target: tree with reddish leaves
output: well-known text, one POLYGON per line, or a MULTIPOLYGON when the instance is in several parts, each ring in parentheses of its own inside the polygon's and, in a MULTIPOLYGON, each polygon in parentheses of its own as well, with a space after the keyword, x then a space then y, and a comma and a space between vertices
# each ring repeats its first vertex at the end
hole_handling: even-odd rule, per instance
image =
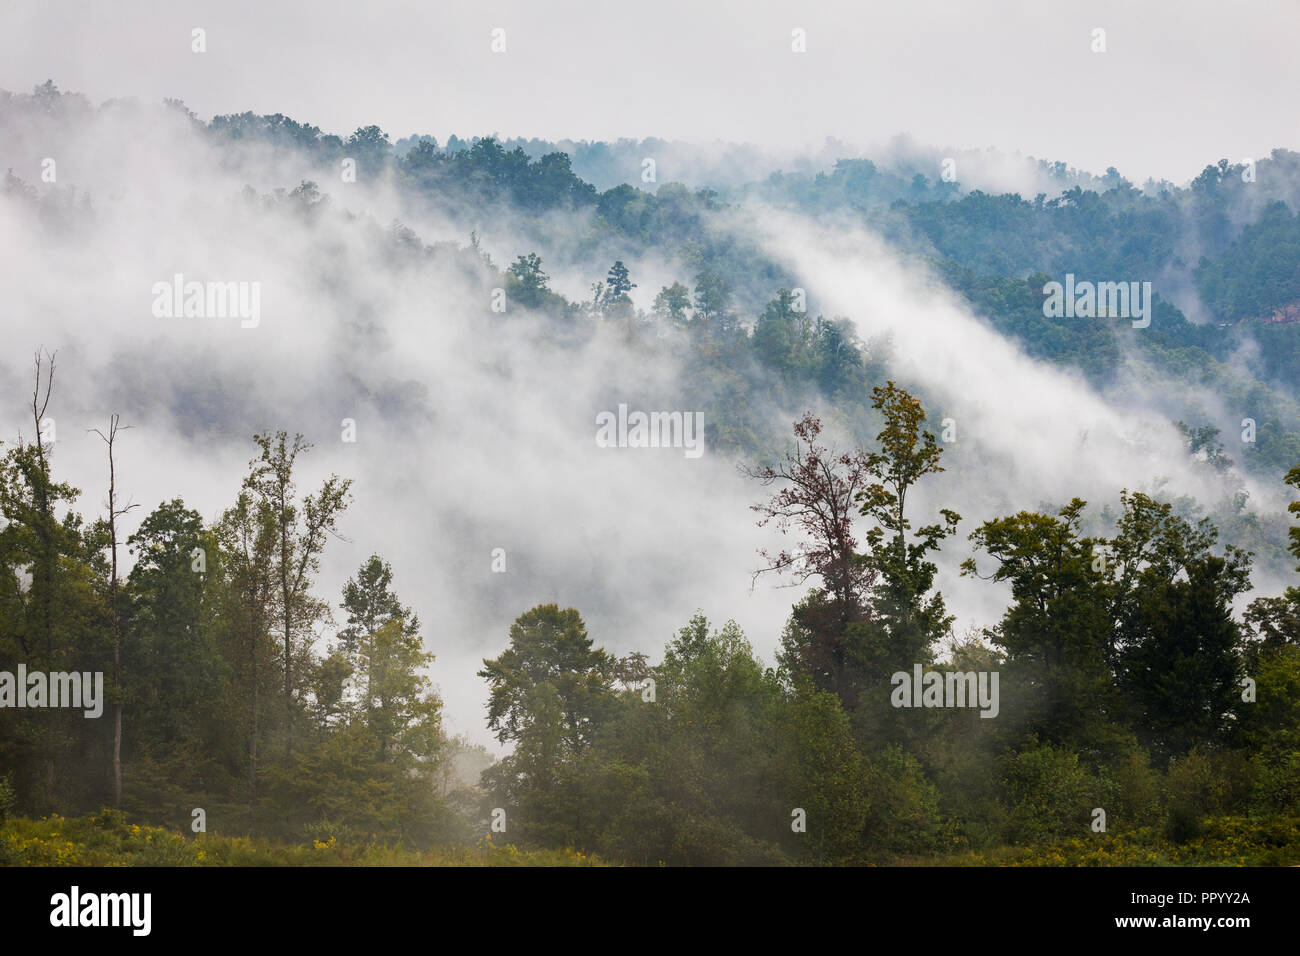
POLYGON ((832 690, 848 703, 852 699, 851 654, 846 638, 850 625, 868 617, 868 598, 876 574, 859 552, 852 522, 871 478, 869 457, 860 451, 840 453, 817 442, 823 425, 810 411, 794 424, 795 446, 779 463, 754 469, 742 467, 742 472, 765 486, 781 485, 769 501, 750 507, 764 517, 757 523, 761 528, 774 522, 782 534, 796 534, 803 539, 797 546, 775 552, 759 551, 767 564, 754 573, 754 580, 764 573, 790 573, 795 587, 816 576, 822 584, 796 607, 782 644, 781 662, 792 671, 811 676, 818 689, 832 690))
POLYGON ((764 516, 759 526, 775 521, 782 533, 798 532, 810 539, 809 544, 774 554, 759 552, 767 562, 754 576, 773 571, 792 573, 796 586, 816 575, 823 584, 796 606, 782 639, 781 663, 795 675, 810 676, 817 687, 835 692, 849 710, 858 708, 862 691, 879 685, 891 672, 931 660, 931 644, 948 631, 951 621, 941 595, 932 591, 937 567, 925 557, 955 532, 960 516, 948 509, 940 509, 941 521, 914 529, 904 507, 908 493, 923 476, 943 471, 938 462, 942 451, 932 434, 924 429, 926 414, 920 402, 891 381, 873 389, 873 407, 881 413, 885 428, 876 436, 880 451, 840 453, 817 444, 822 423, 809 412, 794 427, 796 445, 780 465, 744 472, 766 485, 781 483, 781 490, 765 503, 751 507, 764 516), (864 537, 864 553, 859 554, 852 521, 859 515, 870 523, 864 537))

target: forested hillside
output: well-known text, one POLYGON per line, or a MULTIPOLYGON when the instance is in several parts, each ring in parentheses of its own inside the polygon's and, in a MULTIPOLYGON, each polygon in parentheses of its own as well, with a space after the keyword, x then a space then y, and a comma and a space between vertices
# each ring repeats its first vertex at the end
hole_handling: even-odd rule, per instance
MULTIPOLYGON (((766 154, 742 150, 728 163, 671 143, 660 149, 698 182, 657 181, 637 157, 655 143, 586 144, 391 137, 375 125, 337 136, 279 114, 197 117, 181 104, 92 103, 47 83, 30 94, 0 93, 0 130, 10 161, 0 201, 6 244, 44 283, 6 304, 0 459, 0 863, 93 862, 143 852, 121 811, 139 826, 345 850, 351 862, 469 862, 461 848, 487 838, 537 853, 527 861, 698 864, 1024 862, 1044 853, 1090 862, 1299 862, 1300 756, 1300 155, 1281 149, 1251 165, 1217 162, 1183 188, 1031 161, 1025 180, 1060 185, 1030 198, 969 188, 920 149, 881 160, 837 155, 758 171, 766 154), (771 234, 793 221, 828 238, 869 235, 893 258, 845 253, 842 269, 889 268, 947 312, 853 313, 771 234), (960 381, 917 342, 961 327, 1053 386, 1041 399, 1055 433, 996 435, 993 420, 1034 411, 960 381), (1052 317, 1043 294, 1067 277, 1154 287, 1148 326, 1123 313, 1052 317), (258 314, 191 312, 187 278, 267 277, 258 314), (720 579, 768 590, 763 624, 780 637, 760 651, 716 586, 720 579), (451 696, 478 700, 475 735, 446 720, 451 696), (678 622, 666 645, 643 636, 650 605, 678 622), (40 816, 81 840, 76 856, 46 846, 40 816), (124 213, 160 216, 159 237, 134 242, 124 213), (666 416, 640 447, 628 406, 666 416), (720 542, 741 527, 764 536, 738 560, 720 542), (54 675, 76 672, 79 706, 57 703, 54 675), (69 155, 62 177, 41 174, 46 151, 69 155), (451 656, 473 658, 473 672, 437 670, 451 656)), ((249 862, 253 843, 223 842, 210 860, 175 840, 166 863, 249 862)))

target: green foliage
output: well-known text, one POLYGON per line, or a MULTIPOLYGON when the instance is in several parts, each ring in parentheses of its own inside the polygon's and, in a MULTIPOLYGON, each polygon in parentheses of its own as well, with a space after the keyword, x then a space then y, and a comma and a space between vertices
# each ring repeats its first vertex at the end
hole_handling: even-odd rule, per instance
POLYGON ((594 719, 606 705, 612 692, 613 660, 603 649, 594 647, 578 612, 571 607, 562 611, 556 604, 540 605, 524 613, 510 628, 510 646, 497 660, 484 659, 484 669, 477 675, 486 679, 491 689, 488 710, 488 724, 501 742, 521 739, 532 730, 545 735, 553 723, 561 743, 577 752, 590 740, 594 719), (554 709, 556 718, 549 724, 536 718, 554 709))
POLYGON ((1107 769, 1106 775, 1112 783, 1111 791, 1100 805, 1107 810, 1107 831, 1157 825, 1163 810, 1162 779, 1151 766, 1148 754, 1141 749, 1133 749, 1114 766, 1107 769))
POLYGON ((1067 837, 1088 830, 1091 811, 1097 804, 1094 788, 1087 772, 1079 763, 1078 755, 1031 737, 1024 746, 1004 758, 1001 773, 1006 786, 1006 798, 1010 811, 1007 837, 1011 843, 1023 844, 1067 837))
POLYGON ((1235 812, 1245 808, 1253 786, 1251 767, 1242 755, 1232 752, 1209 752, 1197 747, 1183 757, 1170 763, 1167 778, 1169 816, 1166 830, 1172 840, 1182 843, 1201 835, 1204 817, 1235 812))
POLYGON ((518 256, 516 261, 506 270, 506 290, 509 297, 523 307, 531 309, 541 309, 556 302, 557 298, 549 288, 549 276, 543 271, 540 257, 534 253, 518 256))
POLYGON ((341 608, 347 613, 347 624, 338 632, 344 653, 355 655, 362 640, 393 620, 399 620, 405 634, 416 634, 419 630, 418 617, 402 605, 391 589, 393 574, 391 566, 377 555, 372 555, 361 567, 356 576, 345 583, 341 608))
POLYGON ((905 507, 907 495, 924 476, 944 471, 939 462, 942 452, 933 434, 924 428, 925 412, 921 402, 891 381, 872 389, 872 407, 880 411, 886 427, 876 436, 880 450, 867 456, 868 467, 874 480, 858 497, 862 513, 872 524, 865 536, 868 563, 881 575, 873 594, 873 625, 883 630, 887 653, 874 655, 880 672, 928 660, 930 645, 946 633, 952 622, 940 594, 929 594, 938 568, 925 555, 939 550, 942 540, 954 534, 961 516, 947 508, 940 510, 941 522, 917 528, 914 533, 905 507))
MULTIPOLYGON (((1085 502, 1075 499, 1053 516, 1022 511, 1014 516, 986 522, 970 535, 973 542, 999 561, 991 579, 1010 583, 1013 602, 991 637, 1006 652, 1009 672, 1002 683, 1012 691, 1002 705, 1025 720, 1047 741, 1065 745, 1104 737, 1102 713, 1113 694, 1105 657, 1111 623, 1104 594, 1104 579, 1095 562, 1093 547, 1097 542, 1080 534, 1080 524, 1085 502)), ((963 564, 964 573, 977 574, 974 557, 963 564)))
POLYGON ((0 776, 0 826, 3 826, 6 820, 17 804, 17 796, 12 786, 8 775, 0 776))
POLYGON ((1175 844, 1185 844, 1202 835, 1203 831, 1202 814, 1195 805, 1183 800, 1175 799, 1170 803, 1165 829, 1166 837, 1175 844))
POLYGON ((893 745, 871 757, 867 796, 870 806, 865 823, 865 842, 871 850, 890 854, 917 855, 936 852, 940 848, 943 831, 938 792, 915 758, 893 745))
POLYGON ((1231 247, 1214 263, 1204 259, 1196 272, 1198 291, 1215 313, 1228 320, 1269 316, 1273 310, 1300 301, 1300 221, 1284 202, 1273 202, 1264 208, 1257 221, 1246 225, 1231 247))
POLYGON ((630 302, 629 293, 631 289, 636 288, 636 283, 631 282, 628 270, 621 260, 617 260, 610 269, 605 284, 604 298, 602 304, 607 308, 630 302))
POLYGON ((679 282, 674 281, 671 286, 664 286, 656 296, 653 306, 654 313, 660 320, 676 326, 683 326, 688 320, 686 313, 691 304, 689 288, 679 282))
POLYGON ((731 284, 718 273, 707 269, 697 274, 694 280, 695 286, 694 307, 695 317, 706 322, 725 323, 731 317, 729 310, 732 294, 731 284))
POLYGON ((56 814, 38 820, 15 818, 0 826, 0 866, 408 866, 602 866, 604 862, 571 848, 537 851, 520 850, 515 844, 495 844, 487 837, 474 843, 454 842, 431 849, 419 849, 362 839, 347 828, 325 823, 310 828, 315 836, 307 842, 287 842, 212 833, 195 838, 165 828, 133 824, 121 813, 105 809, 92 816, 65 818, 56 814), (354 838, 346 845, 339 838, 341 832, 354 838))
POLYGON ((832 693, 813 690, 806 682, 784 697, 778 719, 786 736, 785 748, 778 760, 787 777, 785 786, 789 801, 805 811, 808 830, 793 843, 793 851, 804 861, 822 863, 849 862, 858 858, 873 796, 871 769, 859 750, 849 719, 832 693))
POLYGON ((376 735, 361 723, 354 723, 294 751, 293 763, 286 767, 275 765, 267 769, 264 793, 267 803, 264 813, 271 814, 279 831, 299 838, 323 832, 320 827, 332 827, 331 833, 340 841, 363 835, 368 840, 419 848, 460 835, 425 774, 419 773, 419 763, 389 759, 376 735))
POLYGON ((1125 685, 1132 690, 1134 704, 1142 710, 1141 723, 1144 734, 1150 733, 1159 752, 1182 754, 1198 742, 1215 742, 1225 735, 1240 692, 1239 632, 1231 617, 1232 586, 1220 585, 1226 566, 1223 559, 1212 557, 1189 564, 1187 580, 1163 581, 1142 590, 1136 602, 1136 619, 1124 653, 1125 685))
POLYGON ((1295 817, 1264 820, 1228 816, 1211 818, 1197 824, 1195 836, 1189 834, 1182 842, 1171 843, 1163 827, 1147 826, 1046 843, 938 858, 928 861, 944 865, 1051 866, 1178 866, 1189 867, 1292 866, 1300 864, 1300 819, 1295 817))
POLYGON ((1275 750, 1262 752, 1251 757, 1251 775, 1255 781, 1251 802, 1253 812, 1266 816, 1293 815, 1300 811, 1300 749, 1293 748, 1288 750, 1275 750))
MULTIPOLYGON (((1300 561, 1300 523, 1288 530, 1290 542, 1289 551, 1300 561)), ((1289 471, 1284 480, 1288 484, 1300 491, 1300 464, 1298 464, 1289 471)), ((1296 516, 1300 522, 1300 498, 1288 504, 1288 511, 1296 516)), ((1299 564, 1296 570, 1300 570, 1299 564)))

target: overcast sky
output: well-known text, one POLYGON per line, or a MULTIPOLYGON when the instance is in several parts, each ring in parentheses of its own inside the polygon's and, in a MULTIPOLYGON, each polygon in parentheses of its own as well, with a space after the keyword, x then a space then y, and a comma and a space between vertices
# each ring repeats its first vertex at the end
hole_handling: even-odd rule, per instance
POLYGON ((421 0, 369 0, 363 3, 144 0, 94 4, 44 0, 7 0, 0 42, 0 87, 24 92, 48 78, 97 102, 113 97, 180 98, 204 119, 225 112, 279 112, 341 134, 375 122, 395 139, 413 133, 603 139, 620 137, 744 141, 778 148, 818 144, 829 135, 867 148, 902 132, 927 145, 1019 151, 1099 173, 1112 164, 1137 183, 1152 175, 1182 182, 1216 159, 1258 157, 1279 146, 1299 148, 1300 0, 1089 2, 1030 0, 907 0, 903 3, 712 0, 493 2, 462 4, 421 0), (191 29, 206 30, 207 52, 191 52, 191 29), (505 29, 505 53, 490 51, 492 29, 505 29), (792 30, 806 30, 806 54, 792 52, 792 30), (1093 53, 1095 28, 1105 29, 1105 53, 1093 53))

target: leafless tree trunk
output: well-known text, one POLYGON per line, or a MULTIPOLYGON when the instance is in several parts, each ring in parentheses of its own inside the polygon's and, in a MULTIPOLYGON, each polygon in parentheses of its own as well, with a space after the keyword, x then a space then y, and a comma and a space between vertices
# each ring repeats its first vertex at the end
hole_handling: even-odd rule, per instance
POLYGON ((49 404, 55 369, 54 356, 47 353, 49 361, 48 370, 44 375, 45 387, 43 398, 40 390, 43 376, 41 353, 38 349, 35 358, 35 382, 31 406, 36 433, 34 446, 37 457, 40 475, 33 483, 34 503, 39 516, 37 534, 41 549, 40 567, 38 571, 40 582, 40 610, 47 659, 52 653, 52 598, 54 557, 52 553, 55 545, 49 525, 51 521, 48 482, 49 470, 43 432, 45 416, 49 404))
POLYGON ((250 739, 250 744, 248 824, 249 833, 251 837, 255 823, 258 717, 257 639, 258 630, 252 628, 250 640, 251 670, 252 678, 252 700, 251 711, 252 725, 250 739))
POLYGON ((120 808, 122 796, 121 769, 122 704, 121 683, 121 621, 118 597, 119 591, 117 518, 131 511, 137 505, 129 504, 123 509, 117 509, 114 451, 117 432, 131 426, 119 426, 120 416, 116 413, 111 416, 107 434, 97 429, 92 429, 107 444, 110 474, 108 501, 108 520, 111 569, 109 584, 109 600, 114 639, 114 668, 113 681, 115 702, 114 707, 113 769, 114 785, 114 806, 120 808))
MULTIPOLYGON (((46 412, 49 404, 55 370, 54 355, 48 353, 48 370, 43 373, 42 350, 38 349, 35 356, 35 381, 31 406, 36 433, 34 445, 38 466, 38 473, 32 476, 31 482, 36 515, 35 528, 40 550, 33 577, 38 586, 39 616, 43 633, 45 660, 53 660, 53 590, 54 570, 57 560, 49 485, 49 469, 43 432, 46 412), (41 390, 43 376, 45 380, 44 396, 41 390)), ((56 774, 53 746, 45 742, 41 747, 45 752, 45 769, 46 799, 53 803, 56 774)))

